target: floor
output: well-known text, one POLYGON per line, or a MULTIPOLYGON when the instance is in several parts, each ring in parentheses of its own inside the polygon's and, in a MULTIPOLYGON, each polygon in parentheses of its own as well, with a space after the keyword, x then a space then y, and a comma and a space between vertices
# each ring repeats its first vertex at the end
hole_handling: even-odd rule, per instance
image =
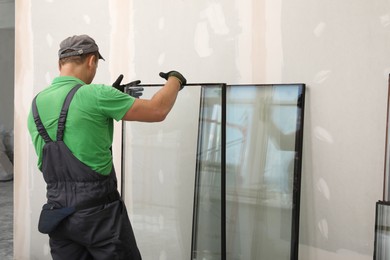
POLYGON ((13 187, 14 181, 8 181, 6 182, 0 182, 0 260, 13 260, 13 187))

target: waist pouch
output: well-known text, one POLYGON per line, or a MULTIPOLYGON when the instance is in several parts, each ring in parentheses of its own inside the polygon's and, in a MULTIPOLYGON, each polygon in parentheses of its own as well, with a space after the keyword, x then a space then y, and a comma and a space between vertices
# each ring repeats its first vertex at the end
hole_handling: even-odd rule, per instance
POLYGON ((41 211, 38 224, 38 229, 40 233, 47 234, 53 232, 60 223, 69 216, 79 210, 90 208, 112 202, 118 200, 120 197, 118 192, 114 191, 108 195, 94 200, 88 201, 72 207, 56 208, 54 204, 48 203, 44 204, 41 211))
POLYGON ((55 229, 60 223, 62 221, 67 217, 74 213, 77 209, 74 207, 56 208, 51 204, 47 203, 43 205, 42 210, 40 214, 38 225, 38 229, 40 233, 46 234, 50 233, 55 230, 55 229))

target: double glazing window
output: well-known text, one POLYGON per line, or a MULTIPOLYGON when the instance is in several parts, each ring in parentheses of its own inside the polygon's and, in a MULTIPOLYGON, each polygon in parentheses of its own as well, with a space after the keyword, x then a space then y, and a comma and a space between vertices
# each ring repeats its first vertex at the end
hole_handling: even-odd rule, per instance
MULTIPOLYGON (((123 144, 122 195, 129 210, 138 245, 145 259, 297 259, 299 220, 300 176, 301 170, 304 92, 306 87, 302 84, 280 85, 236 85, 214 84, 191 84, 182 90, 173 109, 164 122, 147 124, 134 122, 123 122, 123 144)), ((144 97, 148 98, 162 86, 145 86, 144 97)))

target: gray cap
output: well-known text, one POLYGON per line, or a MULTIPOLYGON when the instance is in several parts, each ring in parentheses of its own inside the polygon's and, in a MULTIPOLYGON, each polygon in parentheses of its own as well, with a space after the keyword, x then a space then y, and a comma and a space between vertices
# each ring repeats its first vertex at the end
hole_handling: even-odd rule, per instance
POLYGON ((60 43, 60 48, 58 52, 59 58, 59 59, 72 56, 81 56, 79 55, 95 52, 97 51, 99 55, 99 59, 104 59, 102 56, 99 52, 99 48, 93 39, 87 35, 75 35, 67 38, 60 43))

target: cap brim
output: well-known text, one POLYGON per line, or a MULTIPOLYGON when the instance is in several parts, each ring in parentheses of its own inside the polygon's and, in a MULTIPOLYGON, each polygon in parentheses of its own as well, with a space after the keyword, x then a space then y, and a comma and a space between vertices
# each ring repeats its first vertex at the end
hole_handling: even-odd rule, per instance
POLYGON ((99 53, 101 52, 98 52, 99 56, 99 59, 101 59, 105 61, 105 60, 101 54, 99 53))

